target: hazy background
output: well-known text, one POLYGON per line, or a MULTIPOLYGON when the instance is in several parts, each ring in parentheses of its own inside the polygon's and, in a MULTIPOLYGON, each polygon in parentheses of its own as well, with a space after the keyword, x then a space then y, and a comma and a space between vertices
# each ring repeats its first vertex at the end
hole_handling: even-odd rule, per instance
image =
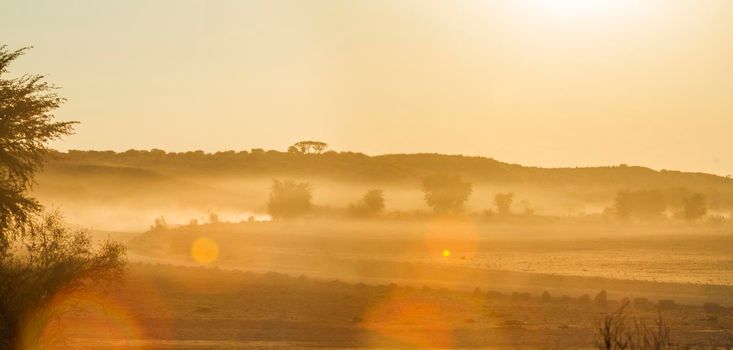
POLYGON ((710 172, 722 175, 732 174, 733 122, 733 1, 621 1, 539 0, 535 1, 91 1, 3 1, 0 5, 0 34, 11 49, 31 44, 37 47, 12 67, 14 72, 41 72, 60 85, 69 101, 58 113, 58 118, 79 120, 78 134, 54 145, 60 149, 98 149, 161 148, 170 151, 244 149, 255 147, 282 149, 300 139, 318 139, 330 143, 333 149, 362 151, 371 154, 399 152, 432 152, 483 155, 526 165, 553 166, 583 166, 625 163, 661 168, 710 172))

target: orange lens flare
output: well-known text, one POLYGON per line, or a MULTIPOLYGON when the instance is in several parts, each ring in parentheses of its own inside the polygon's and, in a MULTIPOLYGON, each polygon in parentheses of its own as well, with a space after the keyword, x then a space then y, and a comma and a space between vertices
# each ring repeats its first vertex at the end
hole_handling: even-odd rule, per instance
POLYGON ((218 244, 213 240, 209 238, 205 237, 200 237, 193 242, 191 249, 191 253, 192 257, 195 261, 201 265, 207 265, 213 263, 217 259, 219 252, 218 244))
POLYGON ((38 309, 24 325, 19 348, 26 350, 42 348, 47 349, 68 348, 68 339, 72 339, 76 342, 90 343, 113 340, 121 341, 145 339, 144 330, 129 310, 121 303, 99 292, 76 292, 72 293, 61 293, 53 297, 48 304, 38 309))

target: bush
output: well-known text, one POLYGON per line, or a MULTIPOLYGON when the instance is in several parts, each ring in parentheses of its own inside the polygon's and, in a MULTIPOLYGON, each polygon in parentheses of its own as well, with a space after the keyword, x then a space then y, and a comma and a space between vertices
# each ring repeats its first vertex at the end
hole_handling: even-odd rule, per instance
POLYGON ((301 183, 290 180, 274 180, 271 189, 270 197, 268 203, 268 211, 272 218, 277 220, 294 218, 305 214, 311 210, 312 206, 311 201, 312 195, 310 185, 306 182, 301 183))
POLYGON ((595 296, 594 300, 594 304, 598 307, 604 308, 606 307, 608 302, 607 297, 607 293, 604 289, 595 296))
POLYGON ((511 206, 513 201, 514 193, 499 193, 495 195, 494 200, 498 213, 503 215, 507 215, 511 213, 511 206))
POLYGON ((85 231, 73 231, 65 226, 59 214, 50 214, 30 221, 24 228, 24 235, 16 238, 7 252, 0 257, 0 308, 4 317, 0 317, 0 348, 34 349, 59 339, 50 339, 42 332, 47 325, 69 310, 53 306, 53 300, 60 295, 72 295, 103 283, 113 281, 121 277, 125 262, 125 250, 123 244, 107 241, 97 249, 92 249, 92 241, 85 231))
POLYGON ((613 313, 607 314, 600 320, 596 322, 596 345, 599 350, 640 350, 644 349, 657 350, 671 349, 670 329, 664 322, 662 318, 661 312, 658 312, 654 325, 648 326, 643 320, 637 319, 628 320, 624 313, 624 309, 629 304, 625 304, 613 313))
POLYGON ((382 189, 372 189, 365 194, 359 202, 351 204, 349 207, 350 214, 354 216, 375 216, 380 214, 384 211, 385 203, 382 189))
POLYGON ((153 225, 151 225, 149 231, 156 232, 164 231, 168 230, 169 227, 166 220, 163 216, 158 216, 154 221, 153 225))

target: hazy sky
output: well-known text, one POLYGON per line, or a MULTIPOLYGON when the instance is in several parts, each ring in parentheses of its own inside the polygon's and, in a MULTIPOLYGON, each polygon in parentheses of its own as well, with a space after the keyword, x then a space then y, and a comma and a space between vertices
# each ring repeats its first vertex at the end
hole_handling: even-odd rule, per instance
POLYGON ((0 5, 0 40, 13 48, 32 44, 36 48, 12 66, 13 73, 30 72, 47 74, 69 100, 56 116, 81 121, 77 134, 54 145, 61 149, 97 149, 236 150, 256 147, 285 150, 289 144, 305 138, 329 142, 334 149, 369 153, 428 152, 489 156, 503 161, 540 166, 580 166, 628 163, 660 168, 711 172, 724 175, 733 173, 733 0, 662 0, 392 1, 146 1, 55 1, 1 0, 0 5))

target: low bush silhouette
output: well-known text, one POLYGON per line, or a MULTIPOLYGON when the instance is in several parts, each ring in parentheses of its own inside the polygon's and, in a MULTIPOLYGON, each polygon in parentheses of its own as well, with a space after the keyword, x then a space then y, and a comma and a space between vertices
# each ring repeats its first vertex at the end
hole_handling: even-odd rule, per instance
POLYGON ((268 211, 274 220, 290 219, 304 215, 312 209, 312 193, 310 185, 304 182, 297 182, 293 180, 274 180, 271 189, 268 205, 268 211))

